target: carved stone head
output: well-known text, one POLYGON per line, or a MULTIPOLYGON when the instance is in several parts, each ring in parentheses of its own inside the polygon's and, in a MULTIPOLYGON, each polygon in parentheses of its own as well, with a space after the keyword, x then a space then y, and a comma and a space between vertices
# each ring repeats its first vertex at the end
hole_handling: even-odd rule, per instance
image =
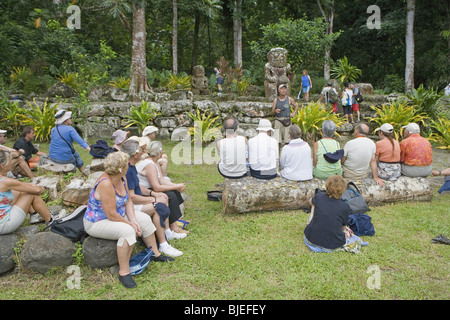
POLYGON ((268 61, 271 66, 280 68, 282 67, 286 67, 287 65, 287 50, 283 48, 273 48, 268 52, 267 57, 268 61))

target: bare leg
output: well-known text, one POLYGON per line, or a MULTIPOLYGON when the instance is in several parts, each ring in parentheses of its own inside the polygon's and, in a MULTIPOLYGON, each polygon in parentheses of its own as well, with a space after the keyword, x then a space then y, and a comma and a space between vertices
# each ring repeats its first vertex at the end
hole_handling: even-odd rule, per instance
POLYGON ((117 246, 117 253, 119 265, 119 274, 120 276, 124 276, 130 274, 129 262, 134 245, 130 247, 128 243, 125 239, 122 246, 117 246))

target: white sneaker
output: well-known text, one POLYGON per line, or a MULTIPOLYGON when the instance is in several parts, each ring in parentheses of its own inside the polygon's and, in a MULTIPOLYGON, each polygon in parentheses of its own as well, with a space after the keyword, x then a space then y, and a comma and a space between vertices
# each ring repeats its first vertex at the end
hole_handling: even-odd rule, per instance
POLYGON ((164 231, 166 232, 165 233, 167 241, 169 241, 175 239, 182 239, 186 237, 188 235, 185 233, 178 233, 173 231, 169 229, 168 229, 164 231))
POLYGON ((167 242, 166 244, 159 247, 159 250, 160 252, 172 257, 177 257, 182 255, 183 253, 183 252, 179 250, 174 248, 170 245, 167 242))

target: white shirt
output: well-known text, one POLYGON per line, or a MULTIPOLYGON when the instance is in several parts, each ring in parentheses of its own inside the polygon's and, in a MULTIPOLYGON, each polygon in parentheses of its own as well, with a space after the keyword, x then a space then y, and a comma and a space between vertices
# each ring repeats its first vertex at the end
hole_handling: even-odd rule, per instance
POLYGON ((368 170, 372 157, 376 151, 376 146, 373 141, 366 137, 358 137, 346 143, 344 147, 344 155, 346 159, 344 163, 344 166, 353 171, 357 173, 364 173, 368 170))
POLYGON ((275 173, 277 168, 277 162, 279 158, 279 154, 278 143, 276 139, 270 136, 265 132, 260 132, 254 137, 249 140, 248 144, 249 162, 251 169, 261 171, 271 172, 270 174, 275 173))
POLYGON ((161 175, 159 168, 159 166, 154 163, 150 158, 146 158, 146 159, 141 161, 136 165, 136 169, 138 173, 139 182, 143 187, 148 188, 152 188, 152 187, 144 171, 145 167, 150 164, 154 165, 156 167, 158 174, 158 180, 160 179, 161 175))
POLYGON ((290 140, 289 144, 283 147, 281 152, 280 161, 280 167, 282 168, 280 172, 282 177, 289 180, 300 181, 311 180, 313 177, 313 170, 311 150, 310 146, 300 138, 299 139, 290 140))
POLYGON ((237 136, 235 137, 227 138, 220 140, 219 146, 220 161, 218 165, 221 173, 227 176, 234 177, 238 177, 244 175, 247 171, 246 161, 247 157, 247 147, 245 137, 241 136, 237 136))

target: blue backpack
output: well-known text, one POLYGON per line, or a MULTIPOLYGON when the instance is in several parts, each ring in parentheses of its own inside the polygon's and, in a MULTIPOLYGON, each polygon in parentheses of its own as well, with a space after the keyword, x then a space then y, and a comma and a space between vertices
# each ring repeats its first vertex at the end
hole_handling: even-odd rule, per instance
POLYGON ((130 270, 130 274, 132 275, 136 275, 142 273, 148 265, 155 255, 151 248, 147 248, 134 255, 130 260, 129 264, 130 270))
POLYGON ((361 213, 355 213, 357 214, 353 214, 349 215, 348 224, 348 225, 355 235, 360 236, 373 236, 375 233, 374 227, 371 221, 371 217, 365 214, 361 213))

